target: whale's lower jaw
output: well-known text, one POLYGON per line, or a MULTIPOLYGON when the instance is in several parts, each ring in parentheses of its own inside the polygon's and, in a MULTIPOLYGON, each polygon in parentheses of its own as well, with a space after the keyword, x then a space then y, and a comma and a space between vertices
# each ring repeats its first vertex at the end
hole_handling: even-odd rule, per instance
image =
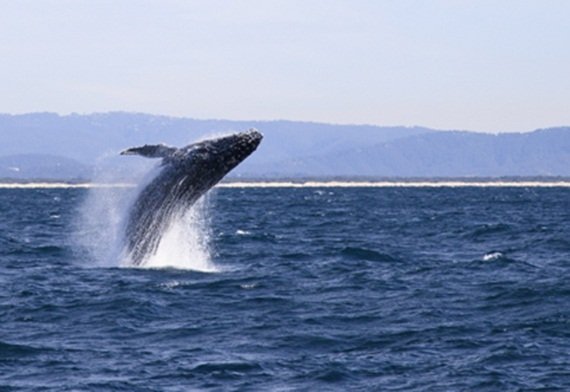
POLYGON ((142 189, 132 206, 125 227, 124 237, 125 247, 124 253, 130 265, 142 265, 156 252, 162 237, 174 220, 184 214, 202 196, 256 149, 263 136, 255 130, 249 131, 204 141, 190 145, 181 149, 176 149, 164 146, 147 146, 127 150, 128 155, 142 150, 146 156, 153 156, 157 150, 163 159, 161 170, 151 182, 142 189))

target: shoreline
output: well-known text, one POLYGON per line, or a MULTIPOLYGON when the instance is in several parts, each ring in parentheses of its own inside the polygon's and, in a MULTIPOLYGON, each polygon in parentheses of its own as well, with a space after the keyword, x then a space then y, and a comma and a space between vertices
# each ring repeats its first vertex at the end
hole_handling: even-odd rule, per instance
MULTIPOLYGON (((550 188, 557 187, 570 188, 570 180, 553 181, 513 180, 475 180, 471 181, 445 180, 389 181, 331 181, 324 180, 320 181, 238 181, 224 182, 217 184, 214 188, 388 188, 392 187, 405 188, 448 188, 471 187, 531 187, 550 188)), ((128 188, 136 186, 135 184, 123 183, 72 183, 43 181, 45 182, 0 182, 0 189, 70 189, 115 188, 128 188)))

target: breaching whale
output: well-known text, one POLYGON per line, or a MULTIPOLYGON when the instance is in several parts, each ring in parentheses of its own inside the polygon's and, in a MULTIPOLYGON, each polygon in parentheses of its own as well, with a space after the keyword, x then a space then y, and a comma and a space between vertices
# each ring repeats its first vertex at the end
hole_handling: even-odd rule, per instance
POLYGON ((171 147, 161 144, 130 148, 121 152, 121 155, 138 155, 151 158, 162 158, 160 172, 140 191, 129 212, 124 230, 126 255, 134 265, 144 264, 145 260, 156 252, 162 236, 172 221, 186 212, 197 200, 254 151, 262 140, 262 134, 253 128, 248 131, 202 141, 180 148, 171 147))

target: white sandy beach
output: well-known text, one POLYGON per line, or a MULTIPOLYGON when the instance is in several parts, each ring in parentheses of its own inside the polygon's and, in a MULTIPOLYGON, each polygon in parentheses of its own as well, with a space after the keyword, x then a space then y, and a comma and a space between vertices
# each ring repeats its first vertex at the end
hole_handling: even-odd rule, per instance
MULTIPOLYGON (((308 181, 304 182, 282 181, 245 181, 243 182, 233 182, 221 183, 215 186, 221 188, 384 188, 388 187, 417 188, 464 187, 541 187, 547 188, 556 187, 570 187, 570 181, 454 181, 337 181, 308 181)), ((53 182, 37 182, 35 183, 0 183, 0 189, 51 189, 74 188, 123 188, 136 186, 134 184, 122 183, 111 184, 109 183, 75 183, 53 182)))

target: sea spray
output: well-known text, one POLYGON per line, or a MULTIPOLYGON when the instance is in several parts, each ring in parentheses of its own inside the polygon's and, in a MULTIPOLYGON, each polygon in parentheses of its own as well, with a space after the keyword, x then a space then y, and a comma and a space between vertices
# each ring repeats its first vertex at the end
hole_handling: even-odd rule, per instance
MULTIPOLYGON (((129 182, 132 186, 125 186, 124 172, 111 170, 109 164, 100 164, 96 172, 95 183, 118 184, 122 185, 89 188, 88 193, 79 210, 75 232, 75 242, 82 255, 81 259, 86 265, 101 267, 130 267, 134 265, 125 250, 124 228, 131 208, 141 191, 160 173, 161 167, 154 162, 150 165, 145 161, 141 161, 142 165, 133 169, 129 182)), ((217 271, 211 260, 209 249, 209 222, 207 218, 208 201, 204 197, 189 210, 183 212, 174 218, 167 229, 162 233, 156 233, 162 237, 155 253, 146 259, 140 268, 161 268, 165 267, 206 271, 217 271)))
POLYGON ((162 235, 156 252, 147 259, 141 267, 146 268, 164 268, 164 267, 193 270, 205 272, 216 272, 218 270, 211 260, 210 243, 210 228, 208 216, 209 197, 206 195, 201 198, 188 210, 174 217, 169 226, 162 235))
POLYGON ((128 207, 129 196, 133 193, 133 189, 116 187, 109 187, 105 188, 90 188, 86 198, 80 208, 75 236, 78 247, 87 257, 82 259, 86 265, 109 267, 118 266, 117 260, 121 250, 122 226, 124 212, 128 207))
POLYGON ((123 227, 126 215, 141 187, 134 184, 145 184, 157 174, 159 169, 155 162, 141 161, 137 165, 129 164, 130 171, 127 178, 124 168, 119 165, 115 154, 108 154, 98 159, 93 176, 93 184, 108 184, 104 187, 93 187, 89 188, 86 196, 79 208, 75 224, 74 239, 78 249, 82 255, 81 259, 85 265, 101 267, 115 267, 119 265, 120 256, 123 245, 123 227))

